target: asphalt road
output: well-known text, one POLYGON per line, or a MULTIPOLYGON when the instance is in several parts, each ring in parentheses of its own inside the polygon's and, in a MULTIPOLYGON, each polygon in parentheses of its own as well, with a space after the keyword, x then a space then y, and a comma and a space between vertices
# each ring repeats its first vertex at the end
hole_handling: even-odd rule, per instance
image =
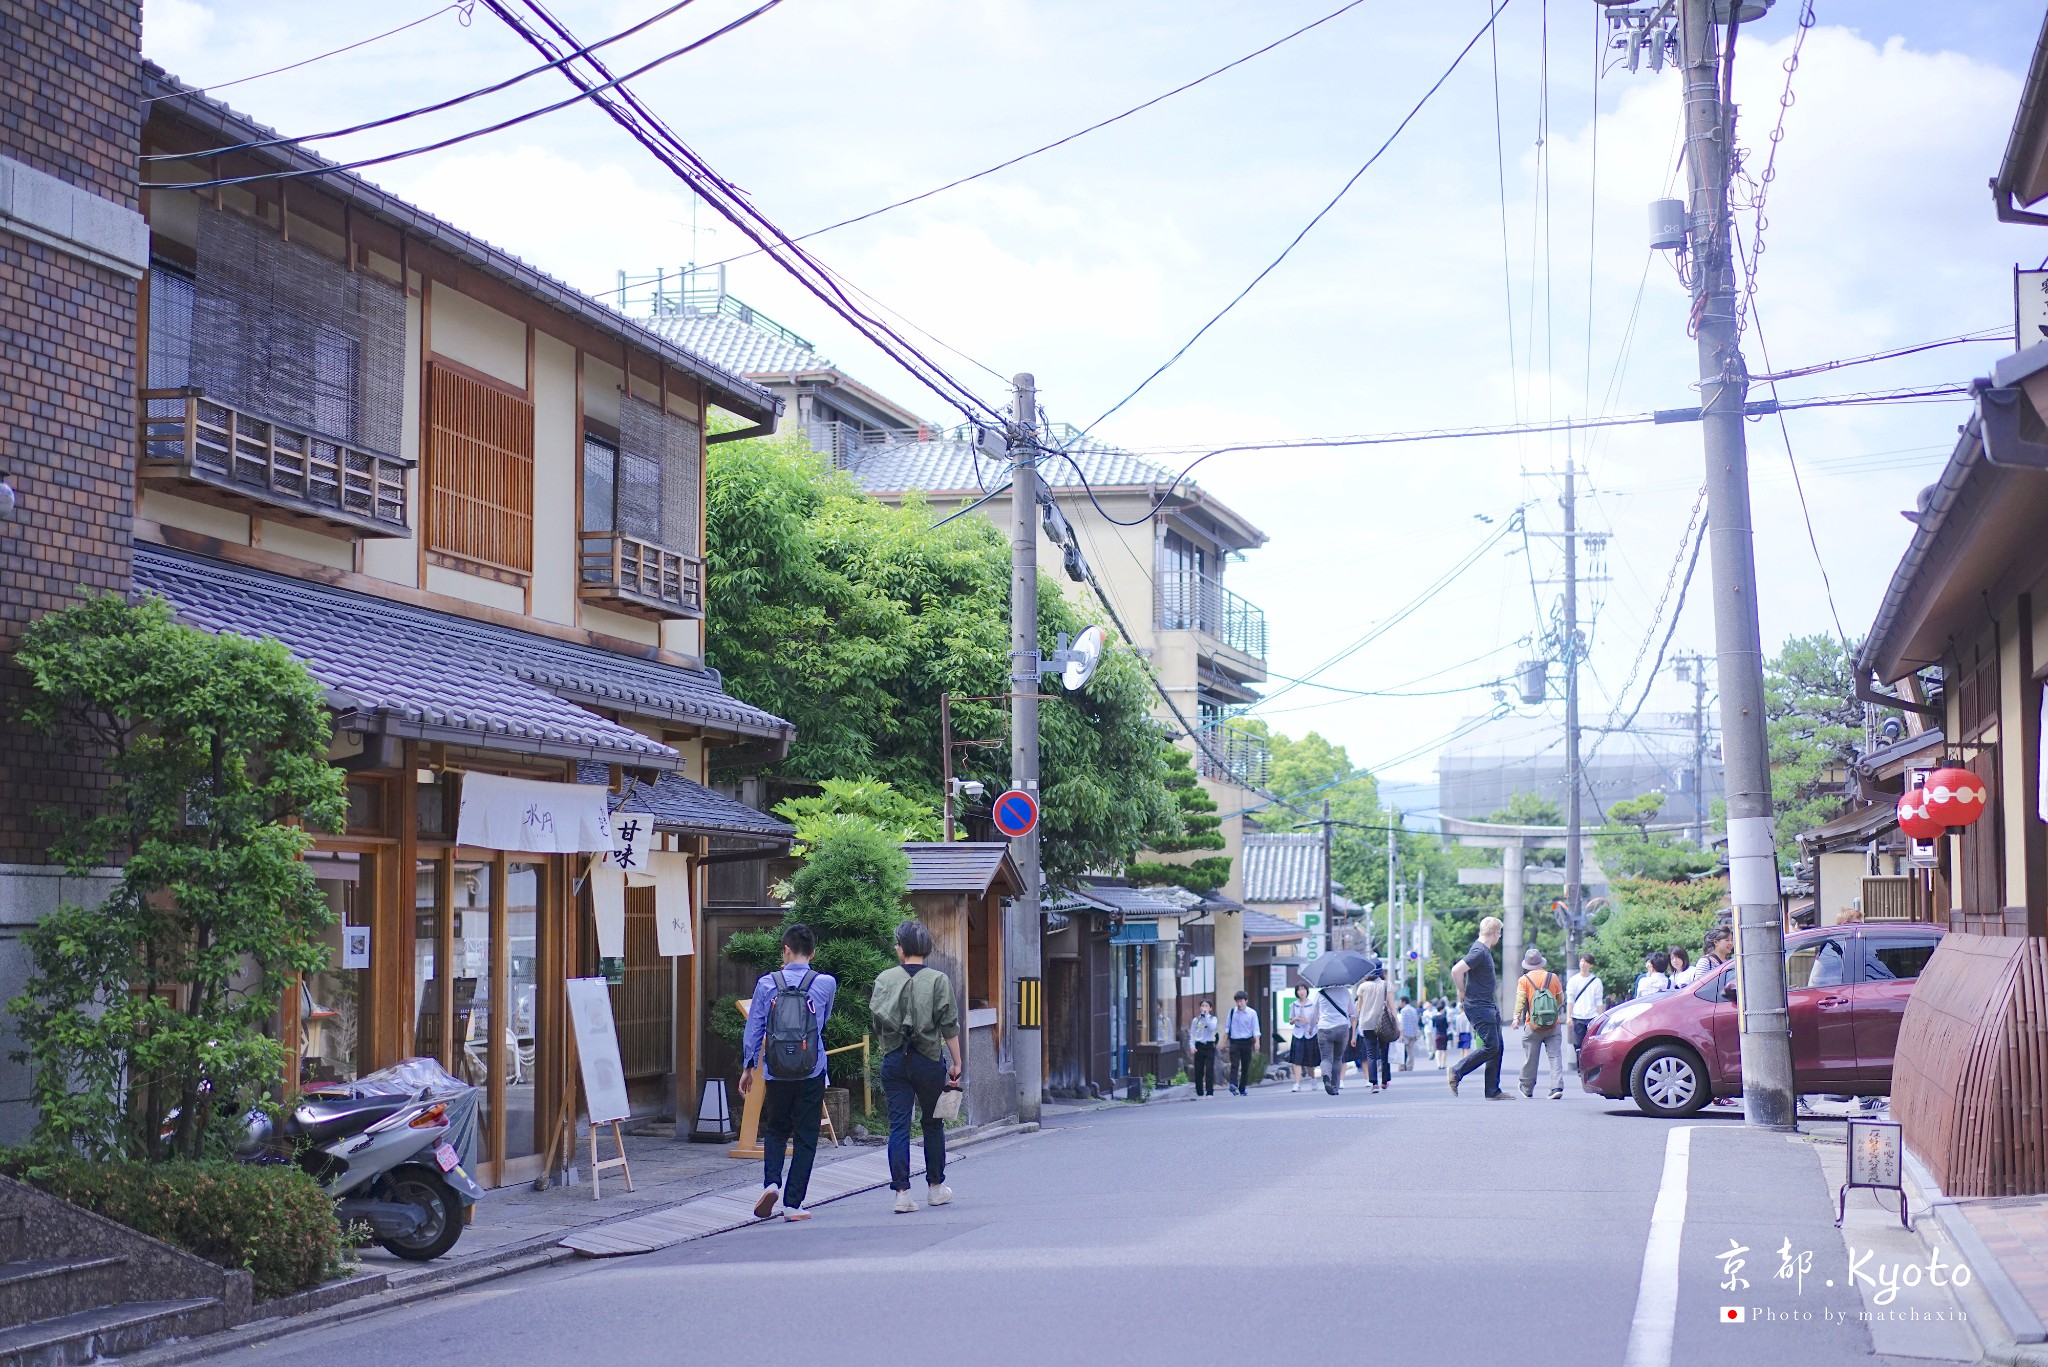
MULTIPOLYGON (((1485 1102, 1474 1077, 1455 1100, 1436 1073, 1415 1072, 1376 1096, 1353 1080, 1340 1099, 1268 1086, 1252 1095, 1090 1112, 964 1155, 952 1174, 956 1202, 898 1217, 881 1191, 822 1206, 809 1224, 768 1223, 641 1257, 571 1264, 244 1350, 216 1362, 332 1367, 401 1361, 498 1364, 756 1362, 771 1352, 846 1362, 1017 1364, 1245 1364, 1256 1360, 1532 1364, 1862 1364, 1876 1361, 1812 1144, 1746 1131, 1731 1111, 1697 1118, 1688 1140, 1684 1224, 1663 1223, 1676 1266, 1643 1270, 1664 1180, 1672 1125, 1571 1089, 1564 1100, 1485 1102), (1720 1323, 1728 1305, 1744 1309, 1743 1324, 1720 1323), (1786 1244, 1795 1276, 1779 1278, 1786 1244), (1720 1253, 1745 1248, 1732 1271, 1720 1253)), ((1939 1308, 1926 1290, 1901 1294, 1893 1309, 1939 1308)))

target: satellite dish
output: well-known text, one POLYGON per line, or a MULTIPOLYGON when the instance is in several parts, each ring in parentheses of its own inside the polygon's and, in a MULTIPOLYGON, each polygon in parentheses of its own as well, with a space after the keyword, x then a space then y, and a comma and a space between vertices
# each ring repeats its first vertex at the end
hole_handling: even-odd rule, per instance
POLYGON ((1099 666, 1106 644, 1106 634, 1101 626, 1088 626, 1073 642, 1061 676, 1063 687, 1070 692, 1080 689, 1090 680, 1099 666))

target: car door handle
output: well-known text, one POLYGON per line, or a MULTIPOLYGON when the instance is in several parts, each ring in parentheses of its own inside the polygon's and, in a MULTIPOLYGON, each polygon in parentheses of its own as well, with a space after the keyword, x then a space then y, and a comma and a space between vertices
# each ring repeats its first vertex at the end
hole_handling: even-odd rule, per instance
POLYGON ((1852 1002, 1850 998, 1842 996, 1832 996, 1818 1000, 1817 1006, 1824 1007, 1847 1006, 1852 1002))

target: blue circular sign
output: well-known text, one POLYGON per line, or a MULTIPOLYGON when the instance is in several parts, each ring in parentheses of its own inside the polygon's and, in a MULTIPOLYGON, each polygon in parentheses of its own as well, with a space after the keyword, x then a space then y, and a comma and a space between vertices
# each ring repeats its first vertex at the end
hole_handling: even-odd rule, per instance
POLYGON ((994 802, 992 812, 994 824, 1001 833, 1012 838, 1025 836, 1035 829, 1039 816, 1039 803, 1030 793, 1017 789, 1004 791, 994 802))

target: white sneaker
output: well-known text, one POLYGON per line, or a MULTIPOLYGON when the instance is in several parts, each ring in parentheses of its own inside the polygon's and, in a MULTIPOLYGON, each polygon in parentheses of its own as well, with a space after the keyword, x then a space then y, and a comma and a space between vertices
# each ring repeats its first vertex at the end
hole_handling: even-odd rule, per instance
POLYGON ((1300 1089, 1300 1083, 1297 1079, 1292 1085, 1290 1089, 1291 1092, 1298 1093, 1300 1089))
POLYGON ((781 1189, 774 1186, 768 1186, 763 1189, 753 1208, 755 1219, 764 1220, 771 1218, 775 1212, 781 1189))
POLYGON ((893 1209, 895 1213, 913 1213, 919 1208, 910 1193, 907 1189, 897 1193, 893 1209))
POLYGON ((949 1185, 943 1183, 928 1185, 928 1195, 927 1204, 934 1207, 948 1204, 952 1199, 953 1195, 949 1185))

